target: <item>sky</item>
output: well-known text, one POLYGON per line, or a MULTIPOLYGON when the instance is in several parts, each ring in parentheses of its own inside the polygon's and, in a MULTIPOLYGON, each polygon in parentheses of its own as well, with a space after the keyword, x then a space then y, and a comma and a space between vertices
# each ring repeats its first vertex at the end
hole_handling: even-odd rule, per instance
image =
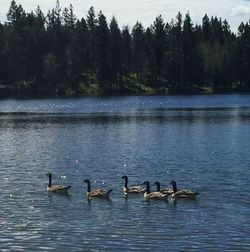
MULTIPOLYGON (((75 14, 79 18, 85 17, 90 7, 93 6, 97 14, 101 10, 108 20, 109 21, 113 15, 118 21, 120 27, 127 25, 132 28, 138 20, 146 27, 150 26, 154 21, 157 16, 162 15, 165 22, 170 22, 173 17, 174 19, 179 11, 184 15, 185 13, 189 12, 192 20, 194 24, 200 24, 204 15, 207 14, 209 17, 214 16, 220 17, 228 21, 232 31, 236 32, 238 27, 242 21, 246 22, 250 20, 250 0, 60 0, 61 7, 67 7, 71 4, 73 5, 75 14)), ((45 15, 50 10, 55 7, 56 0, 16 0, 16 4, 21 4, 25 11, 29 12, 36 9, 39 4, 45 15)), ((0 20, 2 24, 6 19, 6 14, 9 8, 11 0, 0 0, 0 20)))

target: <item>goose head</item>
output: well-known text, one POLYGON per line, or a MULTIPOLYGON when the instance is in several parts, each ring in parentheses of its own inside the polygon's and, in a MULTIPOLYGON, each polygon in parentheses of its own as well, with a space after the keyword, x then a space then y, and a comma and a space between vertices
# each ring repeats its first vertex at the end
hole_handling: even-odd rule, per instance
POLYGON ((88 179, 86 179, 82 182, 89 184, 90 182, 90 180, 88 179))
POLYGON ((125 175, 121 177, 121 179, 128 180, 128 176, 125 175))

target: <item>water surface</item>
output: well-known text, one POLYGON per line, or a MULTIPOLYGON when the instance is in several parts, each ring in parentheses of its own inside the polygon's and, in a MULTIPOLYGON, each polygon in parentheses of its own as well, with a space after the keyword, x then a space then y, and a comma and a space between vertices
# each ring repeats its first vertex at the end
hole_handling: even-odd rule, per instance
POLYGON ((250 95, 212 95, 210 96, 128 97, 40 100, 0 100, 0 148, 1 152, 0 167, 0 251, 187 251, 250 251, 250 213, 249 209, 250 175, 249 167, 250 161, 250 95), (144 201, 142 195, 123 197, 121 175, 128 175, 130 184, 141 183, 145 180, 160 181, 163 187, 169 187, 170 180, 175 179, 179 187, 192 189, 201 192, 196 201, 179 201, 175 204, 170 202, 144 201), (110 200, 93 200, 89 202, 85 196, 86 186, 82 181, 86 178, 90 178, 93 187, 114 188, 110 200), (55 183, 72 184, 72 189, 69 196, 49 195, 46 191, 47 182, 46 172, 53 172, 55 183))

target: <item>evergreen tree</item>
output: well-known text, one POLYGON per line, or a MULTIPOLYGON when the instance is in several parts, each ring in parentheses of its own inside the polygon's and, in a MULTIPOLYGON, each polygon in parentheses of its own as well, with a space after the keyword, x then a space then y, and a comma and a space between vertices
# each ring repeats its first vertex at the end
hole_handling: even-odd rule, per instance
POLYGON ((172 20, 170 26, 169 37, 168 41, 169 47, 168 71, 169 75, 169 87, 175 91, 182 89, 183 83, 183 62, 182 41, 182 25, 183 23, 182 18, 182 14, 179 12, 176 18, 176 20, 172 20))
POLYGON ((39 6, 38 6, 34 14, 32 11, 31 13, 27 15, 27 25, 25 29, 24 38, 25 47, 27 64, 27 73, 26 80, 29 80, 33 82, 37 82, 41 84, 42 75, 43 71, 43 58, 44 50, 45 28, 45 19, 43 14, 39 6))
POLYGON ((22 27, 24 24, 26 14, 21 5, 17 5, 15 1, 16 0, 12 0, 11 3, 11 5, 8 11, 7 16, 7 20, 10 26, 11 26, 15 29, 20 31, 22 27))
POLYGON ((91 7, 88 12, 88 14, 86 20, 87 25, 89 32, 89 42, 88 40, 89 46, 88 44, 89 52, 89 70, 92 72, 96 71, 97 59, 96 50, 97 44, 96 46, 97 35, 97 31, 98 19, 96 18, 95 11, 93 7, 91 7))
POLYGON ((197 67, 196 60, 197 62, 196 53, 196 48, 193 26, 189 13, 187 13, 184 20, 183 24, 182 39, 182 64, 183 70, 182 68, 183 78, 183 83, 186 87, 187 88, 192 87, 192 84, 194 84, 194 77, 195 73, 197 70, 196 65, 197 67))
POLYGON ((67 75, 67 56, 66 52, 67 42, 67 36, 64 29, 63 25, 63 21, 62 10, 60 5, 59 0, 56 1, 56 7, 49 11, 47 18, 47 34, 46 32, 47 37, 46 42, 47 40, 47 52, 44 58, 44 80, 46 84, 47 82, 47 87, 48 91, 51 90, 56 93, 60 93, 64 87, 64 84, 68 82, 67 75), (46 71, 46 69, 53 69, 54 71, 50 71, 46 71), (50 74, 52 75, 50 78, 50 74))
POLYGON ((6 72, 6 66, 5 57, 3 53, 5 40, 4 31, 4 27, 0 22, 0 83, 6 83, 7 79, 6 72))
POLYGON ((124 77, 128 77, 131 71, 132 52, 131 51, 131 34, 130 34, 128 26, 125 26, 122 31, 121 48, 122 48, 121 50, 122 56, 121 54, 122 66, 122 74, 124 77))
POLYGON ((145 49, 144 51, 145 45, 145 38, 144 34, 145 32, 143 27, 141 23, 137 22, 135 26, 133 27, 132 32, 132 47, 133 63, 133 67, 132 71, 136 73, 136 76, 139 81, 141 76, 141 75, 144 71, 145 55, 145 49))
POLYGON ((17 86, 19 82, 25 80, 27 76, 26 75, 27 68, 25 50, 24 31, 26 18, 26 14, 21 5, 17 6, 15 1, 13 0, 7 14, 7 19, 8 21, 6 25, 7 26, 5 36, 6 36, 3 50, 3 54, 6 60, 7 68, 7 78, 11 84, 17 86))
POLYGON ((208 16, 207 15, 206 13, 202 20, 202 24, 203 38, 206 42, 207 41, 210 39, 211 33, 210 21, 208 16))
POLYGON ((72 80, 73 82, 73 88, 76 89, 78 84, 85 83, 83 84, 88 84, 88 75, 92 75, 91 74, 89 67, 90 58, 89 41, 89 31, 87 25, 87 24, 84 18, 80 19, 82 20, 76 22, 76 27, 75 31, 76 35, 76 42, 74 50, 74 59, 72 62, 72 68, 74 72, 72 80))
POLYGON ((98 16, 97 35, 97 41, 96 39, 97 45, 97 60, 98 64, 97 69, 97 75, 98 81, 100 85, 103 90, 109 90, 110 88, 109 84, 110 84, 109 80, 110 74, 110 66, 108 60, 108 47, 109 33, 109 29, 107 24, 106 17, 100 12, 98 16))
POLYGON ((144 82, 148 85, 154 88, 158 86, 158 83, 156 71, 156 57, 154 49, 154 41, 155 43, 153 29, 152 27, 148 27, 145 32, 144 37, 144 45, 143 52, 144 62, 142 70, 142 73, 140 82, 144 82))
POLYGON ((241 24, 238 29, 239 35, 238 44, 237 48, 238 50, 237 56, 238 54, 238 60, 237 60, 239 65, 238 70, 238 76, 240 84, 240 88, 243 90, 245 89, 249 90, 250 88, 250 74, 249 70, 250 64, 250 47, 249 43, 250 39, 250 26, 248 22, 245 24, 241 23, 241 24))
POLYGON ((65 87, 67 88, 66 92, 72 89, 72 88, 76 88, 75 82, 74 84, 75 79, 79 74, 79 70, 77 66, 76 67, 76 62, 78 62, 77 38, 77 34, 75 30, 76 28, 76 17, 74 13, 73 7, 71 4, 69 8, 65 8, 63 12, 64 34, 66 40, 65 51, 65 64, 64 68, 65 70, 66 80, 65 87))
POLYGON ((154 78, 156 81, 162 83, 164 64, 165 63, 164 60, 165 44, 166 40, 165 36, 165 25, 162 16, 158 16, 155 21, 153 25, 153 31, 154 37, 153 42, 154 62, 154 78))
POLYGON ((74 13, 74 10, 72 5, 71 3, 69 9, 67 8, 65 8, 63 12, 63 16, 64 26, 70 31, 74 31, 75 27, 75 26, 77 19, 74 13))
POLYGON ((121 49, 122 51, 121 39, 122 39, 120 30, 117 22, 115 18, 113 16, 110 23, 109 48, 108 59, 108 60, 110 67, 110 80, 114 88, 115 89, 120 90, 120 85, 122 80, 121 77, 122 60, 121 59, 122 54, 121 49))

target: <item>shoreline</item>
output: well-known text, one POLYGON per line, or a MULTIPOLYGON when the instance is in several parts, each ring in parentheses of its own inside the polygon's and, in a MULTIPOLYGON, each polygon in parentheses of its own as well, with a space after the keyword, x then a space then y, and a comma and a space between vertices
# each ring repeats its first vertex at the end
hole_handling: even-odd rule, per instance
POLYGON ((141 96, 164 96, 168 97, 173 96, 186 96, 207 95, 235 95, 240 94, 238 95, 250 94, 250 90, 241 91, 239 90, 233 90, 231 91, 207 92, 196 92, 192 91, 188 92, 180 92, 164 93, 160 92, 144 93, 122 93, 124 92, 118 93, 96 93, 90 94, 74 95, 70 96, 64 95, 37 95, 33 96, 27 95, 20 95, 2 96, 0 93, 0 100, 37 100, 42 99, 40 100, 51 99, 77 99, 88 98, 109 97, 123 97, 128 96, 126 97, 141 96))
POLYGON ((150 86, 144 84, 130 85, 124 85, 123 89, 118 90, 116 89, 101 89, 98 84, 91 84, 89 85, 82 85, 83 89, 74 89, 46 90, 42 88, 33 89, 33 87, 25 88, 16 88, 4 85, 0 85, 0 100, 11 99, 74 99, 90 97, 101 97, 134 96, 177 96, 200 95, 205 95, 228 94, 246 94, 250 93, 250 89, 243 86, 237 85, 230 88, 226 88, 218 85, 217 87, 205 86, 197 86, 195 85, 187 87, 175 87, 171 86, 167 87, 162 87, 154 88, 150 86))

